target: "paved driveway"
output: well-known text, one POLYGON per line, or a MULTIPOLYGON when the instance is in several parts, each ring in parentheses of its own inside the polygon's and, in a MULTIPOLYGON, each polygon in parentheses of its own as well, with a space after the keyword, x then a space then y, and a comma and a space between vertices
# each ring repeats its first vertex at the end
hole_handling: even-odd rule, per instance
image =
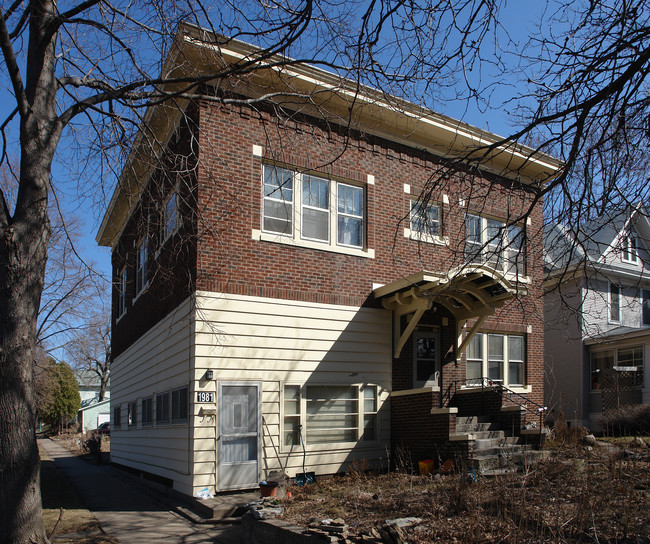
POLYGON ((55 442, 45 439, 38 442, 52 458, 57 466, 77 491, 84 502, 100 522, 105 532, 117 538, 125 544, 194 544, 203 543, 240 544, 240 527, 236 525, 205 525, 193 524, 170 509, 169 497, 163 498, 150 488, 138 483, 137 479, 109 465, 95 465, 77 457, 55 442))

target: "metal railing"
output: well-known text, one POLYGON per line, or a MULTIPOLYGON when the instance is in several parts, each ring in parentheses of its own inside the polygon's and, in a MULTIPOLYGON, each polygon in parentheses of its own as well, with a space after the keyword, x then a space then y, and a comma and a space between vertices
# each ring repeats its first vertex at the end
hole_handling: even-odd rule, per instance
POLYGON ((487 389, 495 392, 499 394, 503 400, 508 400, 522 408, 528 413, 539 418, 539 426, 540 434, 542 434, 544 414, 547 412, 548 408, 533 401, 526 396, 519 393, 504 385, 501 380, 496 380, 484 377, 470 379, 458 380, 451 382, 441 397, 440 403, 441 407, 449 406, 452 396, 452 390, 455 395, 459 388, 465 387, 469 389, 481 389, 482 394, 487 389))

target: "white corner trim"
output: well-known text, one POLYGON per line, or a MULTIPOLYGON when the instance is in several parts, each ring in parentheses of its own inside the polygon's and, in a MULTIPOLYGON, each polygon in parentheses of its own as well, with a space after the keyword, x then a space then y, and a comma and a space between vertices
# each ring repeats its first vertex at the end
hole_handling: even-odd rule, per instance
POLYGON ((259 241, 261 238, 261 230, 256 229, 252 229, 252 240, 254 240, 259 241))
POLYGON ((530 334, 532 333, 532 325, 527 325, 526 330, 527 333, 530 334))
POLYGON ((442 200, 443 204, 448 205, 449 203, 449 196, 447 194, 443 194, 442 196, 442 200))
POLYGON ((406 238, 410 238, 411 236, 411 230, 409 228, 405 228, 403 229, 404 233, 404 237, 406 238))
POLYGON ((374 290, 384 286, 386 285, 383 283, 377 283, 373 282, 372 285, 372 289, 374 290))
POLYGON ((376 176, 369 174, 367 176, 367 184, 370 185, 375 185, 375 177, 376 176))
POLYGON ((531 224, 532 226, 532 221, 530 217, 527 217, 526 222, 526 224, 530 226, 531 224))
POLYGON ((263 157, 264 151, 263 147, 258 145, 253 145, 252 148, 252 152, 253 156, 258 157, 263 157))
POLYGON ((466 201, 463 199, 459 199, 459 206, 461 207, 465 207, 466 205, 466 201))
POLYGON ((410 194, 411 190, 411 188, 409 184, 404 184, 403 189, 405 194, 410 194))

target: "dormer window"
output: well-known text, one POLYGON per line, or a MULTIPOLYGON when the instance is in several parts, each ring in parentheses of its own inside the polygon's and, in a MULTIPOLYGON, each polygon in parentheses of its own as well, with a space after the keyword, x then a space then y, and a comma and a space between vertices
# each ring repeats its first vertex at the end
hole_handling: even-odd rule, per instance
POLYGON ((637 251, 637 242, 636 238, 633 233, 629 232, 623 236, 622 241, 622 261, 632 263, 637 263, 638 256, 637 251))

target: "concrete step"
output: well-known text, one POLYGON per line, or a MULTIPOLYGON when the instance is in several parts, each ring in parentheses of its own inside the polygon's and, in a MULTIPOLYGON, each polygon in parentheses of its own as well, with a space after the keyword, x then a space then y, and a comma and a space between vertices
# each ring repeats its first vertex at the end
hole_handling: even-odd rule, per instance
POLYGON ((508 449, 496 448, 489 451, 480 452, 480 455, 474 454, 469 459, 469 465, 473 467, 480 475, 494 475, 503 469, 508 470, 516 470, 534 465, 544 458, 546 452, 528 449, 520 445, 519 449, 508 449))
POLYGON ((458 416, 456 419, 456 425, 461 424, 461 425, 465 424, 472 425, 480 423, 491 423, 491 420, 489 416, 458 416))
POLYGON ((487 445, 481 448, 475 447, 472 456, 475 458, 494 455, 499 455, 506 457, 515 455, 531 449, 529 445, 508 445, 506 446, 496 443, 491 445, 487 445))
POLYGON ((467 433, 482 432, 494 430, 499 430, 499 425, 491 422, 475 423, 460 423, 456 422, 456 432, 461 433, 467 433))

